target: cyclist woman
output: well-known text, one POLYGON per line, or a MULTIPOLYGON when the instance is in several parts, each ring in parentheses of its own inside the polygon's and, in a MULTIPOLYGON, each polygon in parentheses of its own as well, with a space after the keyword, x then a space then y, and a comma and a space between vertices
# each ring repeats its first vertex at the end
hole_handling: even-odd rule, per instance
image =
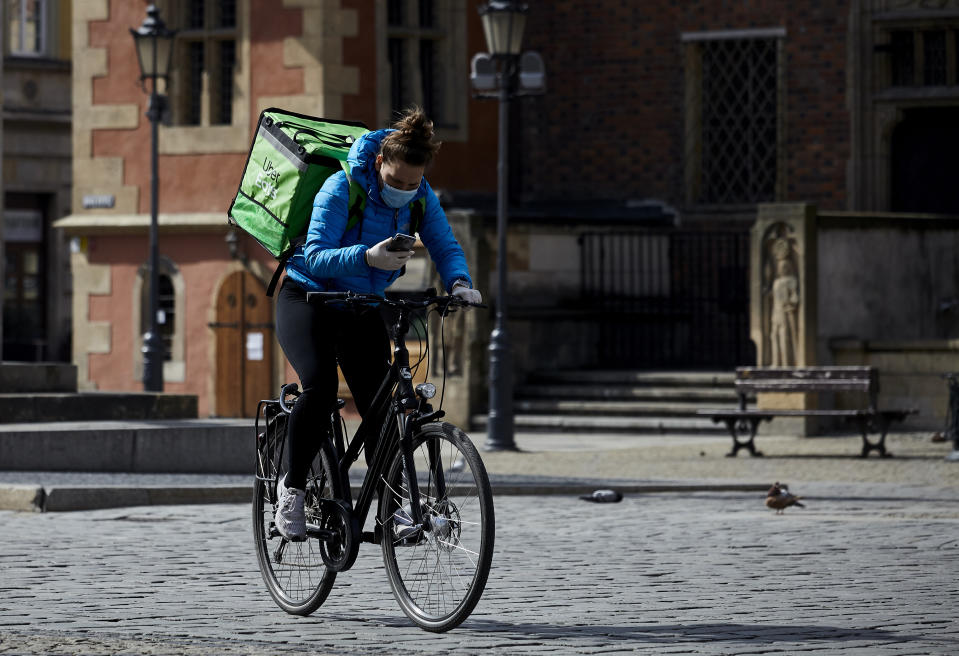
MULTIPOLYGON (((441 144, 433 140, 433 125, 421 109, 413 108, 406 111, 391 129, 374 131, 361 136, 353 145, 348 156, 349 178, 341 171, 330 176, 316 195, 306 242, 295 251, 286 268, 286 277, 278 295, 276 315, 277 336, 284 353, 299 376, 302 391, 288 420, 288 475, 278 483, 279 501, 274 523, 281 534, 288 539, 305 538, 304 491, 308 469, 318 449, 317 440, 327 438, 316 428, 326 424, 336 402, 338 361, 361 416, 366 413, 390 364, 390 342, 383 319, 377 310, 340 308, 306 302, 307 291, 347 291, 380 294, 401 275, 414 251, 388 251, 393 234, 410 232, 412 202, 425 198, 425 212, 417 230, 448 292, 475 303, 482 302, 480 293, 474 290, 463 251, 458 243, 437 198, 423 175, 441 144), (368 195, 360 221, 348 228, 350 178, 368 195)), ((367 443, 365 449, 368 459, 376 445, 367 443)))

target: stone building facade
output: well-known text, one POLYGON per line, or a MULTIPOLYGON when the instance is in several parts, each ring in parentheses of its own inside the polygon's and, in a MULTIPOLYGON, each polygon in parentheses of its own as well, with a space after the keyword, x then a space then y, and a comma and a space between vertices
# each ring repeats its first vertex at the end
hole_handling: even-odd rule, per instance
MULTIPOLYGON (((430 110, 444 145, 441 159, 429 176, 434 186, 490 189, 495 173, 495 152, 488 145, 494 108, 472 103, 467 90, 468 52, 482 50, 482 33, 474 11, 461 2, 409 3, 374 3, 357 0, 221 0, 217 2, 157 1, 167 26, 178 30, 169 89, 170 118, 159 130, 159 222, 161 330, 167 353, 164 365, 165 391, 198 395, 200 416, 252 416, 257 400, 274 394, 280 383, 294 379, 272 335, 272 302, 263 293, 275 265, 270 255, 242 234, 232 249, 228 244, 227 210, 236 191, 259 113, 270 106, 313 115, 362 121, 373 128, 388 125, 393 110, 415 102, 430 110)), ((114 0, 90 0, 74 6, 73 214, 57 224, 71 239, 74 282, 73 353, 82 389, 140 389, 142 373, 142 336, 147 323, 147 229, 150 218, 150 127, 130 30, 143 22, 144 4, 114 0)))
MULTIPOLYGON (((760 204, 808 203, 831 212, 910 212, 956 213, 950 183, 936 173, 957 135, 959 5, 953 0, 877 0, 732 3, 716 0, 681 3, 600 1, 587 3, 530 1, 524 48, 541 52, 547 68, 547 94, 513 102, 510 117, 510 317, 516 345, 516 377, 547 362, 556 367, 632 365, 633 359, 598 349, 638 335, 653 348, 637 357, 688 354, 682 366, 723 367, 755 361, 755 352, 739 348, 749 341, 748 235, 760 204), (590 287, 596 261, 600 280, 650 280, 635 288, 590 287), (713 341, 660 344, 656 340, 706 334, 713 341), (722 308, 697 313, 685 307, 690 300, 722 308), (616 294, 617 305, 592 302, 616 294)), ((496 179, 496 103, 471 99, 468 83, 469 57, 486 49, 472 0, 226 0, 201 2, 157 1, 166 22, 180 30, 171 85, 171 124, 160 128, 160 244, 169 360, 165 364, 167 390, 199 394, 201 414, 248 414, 229 399, 257 398, 291 376, 268 332, 262 357, 230 376, 235 388, 222 387, 229 358, 249 360, 244 335, 224 336, 227 299, 245 296, 271 274, 272 261, 257 245, 242 240, 233 254, 226 244, 225 212, 235 191, 258 113, 268 106, 386 126, 393 110, 416 101, 432 114, 444 145, 429 180, 478 241, 478 260, 495 262, 493 208, 496 179)), ((115 0, 88 0, 73 7, 73 214, 59 224, 73 240, 73 358, 87 388, 138 389, 149 203, 149 129, 129 31, 143 20, 143 5, 115 0), (110 198, 112 207, 84 206, 84 198, 110 198)), ((818 335, 807 351, 826 364, 828 336, 818 335)), ((492 268, 474 271, 481 290, 493 291, 492 268)), ((775 325, 789 333, 788 302, 775 325)), ((790 299, 787 281, 780 285, 783 298, 790 299)))
POLYGON ((17 0, 2 3, 2 72, 0 78, 2 113, 2 182, 0 186, 0 210, 3 216, 4 279, 3 326, 3 360, 70 360, 70 277, 67 241, 51 227, 54 221, 70 213, 71 157, 71 41, 70 0, 49 0, 40 3, 17 0))

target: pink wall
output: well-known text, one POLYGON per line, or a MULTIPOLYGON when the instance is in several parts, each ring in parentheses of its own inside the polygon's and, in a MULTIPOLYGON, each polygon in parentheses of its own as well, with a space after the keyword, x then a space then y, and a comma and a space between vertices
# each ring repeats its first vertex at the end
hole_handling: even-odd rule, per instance
MULTIPOLYGON (((214 319, 215 295, 220 281, 234 270, 224 239, 225 232, 216 234, 181 233, 160 235, 160 255, 170 258, 178 268, 185 286, 185 382, 164 382, 165 392, 194 394, 198 396, 200 417, 209 416, 213 410, 213 400, 210 396, 215 364, 213 349, 214 337, 208 323, 214 319)), ((140 390, 143 384, 134 376, 135 364, 134 339, 139 330, 139 308, 133 306, 137 271, 147 260, 146 244, 141 236, 96 236, 88 239, 88 256, 91 264, 107 264, 111 266, 111 294, 90 297, 90 320, 110 322, 111 352, 89 355, 89 378, 100 390, 140 390)), ((271 256, 251 240, 245 240, 242 246, 250 257, 261 261, 272 271, 275 263, 271 256)), ((287 366, 286 381, 296 381, 295 373, 287 366)))

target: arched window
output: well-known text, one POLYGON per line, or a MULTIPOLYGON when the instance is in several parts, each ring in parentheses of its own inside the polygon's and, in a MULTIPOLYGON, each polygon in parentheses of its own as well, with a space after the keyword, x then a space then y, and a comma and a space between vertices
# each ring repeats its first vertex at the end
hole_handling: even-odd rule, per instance
MULTIPOLYGON (((164 361, 172 361, 173 345, 175 330, 176 308, 176 294, 174 289, 172 277, 168 273, 160 272, 158 276, 158 302, 157 323, 164 347, 164 361)), ((143 282, 143 289, 141 293, 141 302, 142 308, 141 312, 140 335, 145 334, 150 328, 149 288, 150 282, 148 275, 143 282)))
MULTIPOLYGON (((184 327, 185 285, 178 268, 168 257, 160 256, 158 275, 158 295, 157 322, 164 349, 164 381, 173 382, 182 382, 185 378, 185 367, 184 356, 185 348, 184 327)), ((134 376, 138 381, 142 376, 143 356, 142 352, 143 336, 150 328, 150 275, 149 263, 144 263, 139 269, 134 287, 134 308, 139 308, 139 318, 132 323, 136 334, 134 340, 134 376)))

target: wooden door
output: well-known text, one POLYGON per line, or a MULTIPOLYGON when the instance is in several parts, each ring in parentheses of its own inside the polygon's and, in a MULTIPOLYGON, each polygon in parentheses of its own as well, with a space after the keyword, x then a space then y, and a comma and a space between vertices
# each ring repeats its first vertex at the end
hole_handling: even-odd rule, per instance
POLYGON ((216 335, 216 415, 223 417, 255 417, 258 402, 273 395, 272 374, 273 370, 272 351, 274 325, 271 300, 265 296, 265 286, 247 271, 238 271, 229 275, 222 284, 217 298, 215 322, 211 325, 216 335))

